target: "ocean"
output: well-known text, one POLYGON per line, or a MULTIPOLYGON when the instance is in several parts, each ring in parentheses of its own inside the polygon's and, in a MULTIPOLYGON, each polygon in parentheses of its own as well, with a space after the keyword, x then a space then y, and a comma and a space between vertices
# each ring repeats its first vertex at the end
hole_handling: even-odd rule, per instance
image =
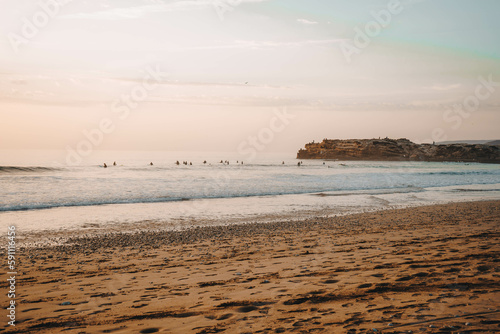
POLYGON ((245 221, 266 221, 284 219, 298 219, 312 214, 333 215, 401 207, 462 201, 500 199, 500 166, 492 164, 466 163, 342 161, 304 160, 300 167, 294 153, 261 153, 252 161, 243 161, 241 156, 235 153, 98 151, 78 165, 65 165, 64 152, 54 151, 1 151, 0 166, 0 228, 13 224, 22 230, 81 229, 113 226, 118 229, 149 227, 176 229, 194 225, 235 223, 245 221), (109 168, 102 167, 105 162, 109 168))

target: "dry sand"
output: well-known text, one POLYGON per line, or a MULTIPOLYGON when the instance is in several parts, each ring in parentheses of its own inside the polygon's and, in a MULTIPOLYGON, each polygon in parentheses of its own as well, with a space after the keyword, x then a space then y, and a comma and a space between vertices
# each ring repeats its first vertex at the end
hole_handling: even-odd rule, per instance
MULTIPOLYGON (((453 204, 384 211, 331 218, 312 218, 305 221, 196 228, 179 232, 148 232, 76 237, 63 246, 19 249, 17 326, 8 328, 5 316, 0 331, 26 333, 360 333, 368 332, 399 333, 467 333, 500 331, 499 231, 500 227, 500 201, 453 204)), ((2 280, 0 289, 7 291, 7 284, 2 280)))

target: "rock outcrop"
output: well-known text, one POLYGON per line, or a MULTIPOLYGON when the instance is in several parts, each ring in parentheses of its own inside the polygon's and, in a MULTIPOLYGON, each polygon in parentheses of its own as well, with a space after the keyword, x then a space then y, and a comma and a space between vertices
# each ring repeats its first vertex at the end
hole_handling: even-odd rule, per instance
POLYGON ((395 161, 427 161, 450 162, 469 162, 492 163, 500 163, 500 149, 498 146, 461 144, 437 145, 429 144, 416 144, 406 139, 386 139, 367 139, 335 140, 325 139, 319 143, 310 143, 305 145, 305 149, 300 149, 297 155, 297 159, 325 159, 348 160, 395 161))
POLYGON ((488 145, 500 146, 500 140, 496 140, 488 142, 485 144, 488 145))

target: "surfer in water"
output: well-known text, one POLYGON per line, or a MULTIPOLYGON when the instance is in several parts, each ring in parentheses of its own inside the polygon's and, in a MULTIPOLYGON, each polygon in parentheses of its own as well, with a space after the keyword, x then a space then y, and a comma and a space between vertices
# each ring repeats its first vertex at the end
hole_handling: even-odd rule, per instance
POLYGON ((107 164, 105 162, 103 165, 103 168, 107 168, 107 164))

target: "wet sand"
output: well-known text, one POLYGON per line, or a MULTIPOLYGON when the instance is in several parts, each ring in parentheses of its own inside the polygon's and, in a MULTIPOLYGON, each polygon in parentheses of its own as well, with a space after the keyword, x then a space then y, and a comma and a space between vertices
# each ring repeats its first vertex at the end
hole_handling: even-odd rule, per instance
MULTIPOLYGON (((77 236, 58 246, 19 248, 17 326, 9 328, 5 315, 0 332, 39 333, 356 333, 372 332, 395 333, 467 333, 500 331, 500 201, 450 204, 384 211, 329 218, 311 218, 303 221, 203 227, 182 231, 150 231, 77 236)), ((0 289, 7 291, 7 284, 2 280, 0 289)))

